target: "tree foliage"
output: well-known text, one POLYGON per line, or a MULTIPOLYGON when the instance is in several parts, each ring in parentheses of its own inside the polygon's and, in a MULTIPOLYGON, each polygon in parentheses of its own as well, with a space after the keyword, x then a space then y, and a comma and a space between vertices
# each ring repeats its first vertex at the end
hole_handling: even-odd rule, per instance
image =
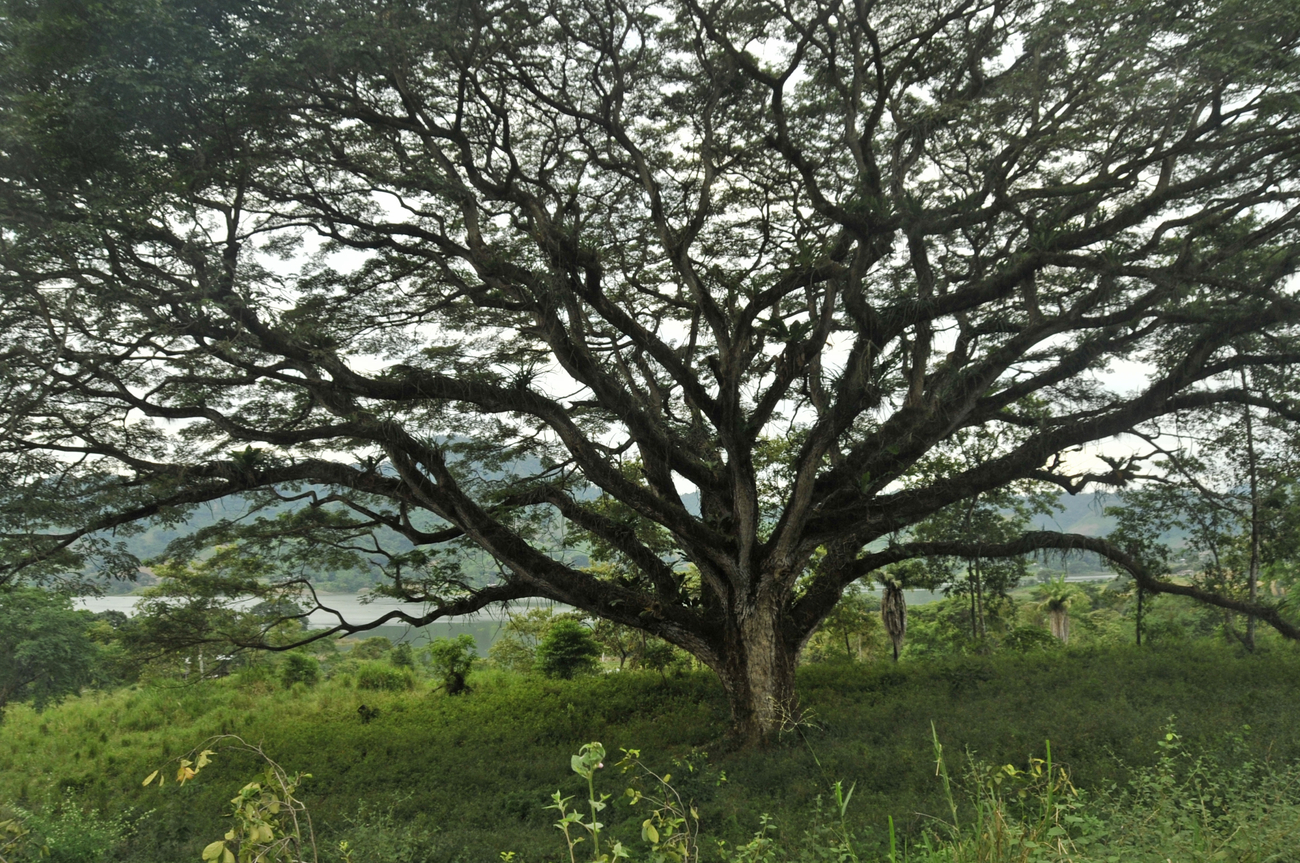
MULTIPOLYGON (((833 0, 564 4, 498 0, 287 1, 117 0, 85 5, 6 0, 0 18, 0 452, 6 477, 0 527, 4 573, 132 572, 116 532, 150 520, 176 524, 196 504, 236 494, 266 509, 297 501, 301 515, 221 525, 227 537, 295 554, 326 550, 385 569, 392 593, 417 604, 388 618, 413 624, 529 596, 557 601, 677 644, 719 673, 746 736, 770 732, 792 696, 794 658, 849 584, 893 562, 928 557, 989 561, 1046 549, 1089 548, 1132 570, 1147 591, 1179 590, 1117 544, 1037 530, 1001 539, 913 536, 911 529, 1030 482, 1068 489, 1133 481, 1132 460, 1090 469, 1078 449, 1183 413, 1234 404, 1293 421, 1300 152, 1300 20, 1293 4, 1243 0, 1159 4, 1089 0, 908 0, 852 5, 833 0), (926 471, 976 431, 993 442, 981 459, 926 471), (498 562, 497 581, 470 581, 456 563, 472 547, 498 562), (604 575, 579 565, 584 544, 618 564, 604 575), (1136 387, 1108 378, 1106 370, 1138 362, 1145 377, 1136 387)), ((1268 602, 1206 594, 1299 635, 1268 602)))
POLYGON ((286 689, 300 683, 308 687, 316 686, 320 679, 320 662, 315 656, 294 652, 286 655, 280 667, 280 678, 286 689))
POLYGON ((303 636, 305 611, 284 592, 285 584, 268 584, 266 580, 273 571, 271 565, 247 548, 232 545, 218 548, 203 560, 172 559, 154 568, 159 583, 144 589, 133 617, 120 628, 119 639, 137 661, 161 667, 180 665, 183 671, 205 674, 218 655, 230 659, 230 652, 243 650, 254 644, 283 649, 296 643, 303 636))
POLYGON ((89 612, 74 610, 68 597, 38 588, 12 587, 0 591, 0 714, 7 703, 30 699, 39 707, 69 694, 74 694, 94 680, 98 647, 86 634, 92 617, 89 612))
POLYGON ((536 652, 536 667, 544 676, 565 679, 570 679, 579 674, 593 671, 597 668, 600 649, 588 629, 572 619, 562 618, 555 622, 538 645, 536 652))
POLYGON ((444 689, 448 695, 457 695, 470 691, 465 679, 477 656, 477 647, 473 635, 462 633, 454 639, 446 638, 435 639, 427 649, 431 667, 434 674, 442 680, 444 689))
MULTIPOLYGON (((1118 504, 1107 510, 1119 523, 1114 537, 1151 559, 1151 569, 1173 571, 1200 591, 1254 604, 1261 591, 1276 605, 1286 607, 1288 595, 1295 585, 1300 551, 1300 496, 1294 430, 1266 416, 1257 418, 1250 408, 1216 411, 1196 416, 1180 416, 1158 441, 1151 441, 1157 450, 1147 471, 1149 482, 1120 493, 1118 504), (1180 537, 1178 550, 1170 547, 1170 532, 1180 537)), ((1224 633, 1254 648, 1254 620, 1248 616, 1244 634, 1234 625, 1234 608, 1223 611, 1224 633)))

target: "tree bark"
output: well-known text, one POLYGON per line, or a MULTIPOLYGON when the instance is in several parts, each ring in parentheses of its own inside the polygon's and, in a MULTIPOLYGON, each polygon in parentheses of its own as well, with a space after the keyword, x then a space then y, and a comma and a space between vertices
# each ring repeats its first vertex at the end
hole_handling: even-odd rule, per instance
MULTIPOLYGON (((1250 510, 1250 546, 1248 570, 1248 602, 1256 603, 1260 562, 1260 512, 1258 486, 1257 454, 1254 443, 1252 412, 1248 404, 1244 409, 1244 414, 1249 474, 1250 510)), ((1255 618, 1248 617, 1244 644, 1247 649, 1253 652, 1255 648, 1255 618)), ((1248 378, 1244 368, 1240 374, 1243 388, 1249 393, 1248 378)))
POLYGON ((1135 626, 1136 646, 1140 648, 1142 644, 1143 616, 1144 606, 1143 608, 1144 591, 1142 585, 1139 583, 1136 588, 1137 594, 1137 604, 1135 626))
POLYGON ((883 622, 892 644, 894 661, 897 662, 905 640, 907 613, 905 595, 901 586, 897 581, 887 580, 884 583, 884 593, 882 597, 881 613, 883 622))
POLYGON ((1068 610, 1064 609, 1053 609, 1049 611, 1050 624, 1052 635, 1062 642, 1063 645, 1068 644, 1069 636, 1069 621, 1068 610))
POLYGON ((801 644, 792 642, 786 635, 781 610, 772 602, 756 602, 734 617, 734 622, 727 625, 722 665, 717 670, 731 709, 732 734, 736 742, 743 747, 757 746, 772 738, 784 725, 796 719, 794 673, 801 644))

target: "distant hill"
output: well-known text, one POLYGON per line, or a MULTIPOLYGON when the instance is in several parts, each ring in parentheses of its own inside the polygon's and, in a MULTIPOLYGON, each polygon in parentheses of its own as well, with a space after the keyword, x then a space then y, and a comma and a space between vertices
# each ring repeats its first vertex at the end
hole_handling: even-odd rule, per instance
POLYGON ((249 505, 243 498, 237 496, 202 504, 191 513, 184 523, 172 526, 152 525, 139 534, 122 538, 128 550, 143 561, 161 555, 171 541, 212 525, 223 519, 237 519, 248 514, 249 505))
MULTIPOLYGON (((238 496, 201 505, 191 514, 184 524, 170 527, 154 526, 138 535, 125 538, 125 543, 131 552, 142 559, 154 557, 161 554, 172 540, 225 519, 236 519, 249 513, 248 503, 238 496)), ((1103 509, 1118 502, 1114 494, 1086 493, 1073 496, 1062 494, 1058 501, 1063 510, 1051 516, 1036 516, 1032 522, 1035 529, 1054 530, 1091 536, 1102 536, 1113 530, 1116 524, 1115 519, 1104 515, 1103 509)), ((691 492, 682 496, 688 510, 695 514, 699 512, 698 492, 691 492)))
POLYGON ((1043 530, 1057 530, 1068 533, 1076 533, 1088 536, 1103 536, 1115 528, 1116 520, 1103 514, 1105 507, 1117 505, 1116 495, 1105 493, 1085 493, 1077 495, 1062 494, 1057 501, 1063 510, 1051 516, 1036 516, 1033 520, 1034 527, 1043 530))
MULTIPOLYGON (((184 524, 170 527, 154 526, 138 535, 125 538, 128 550, 143 561, 161 555, 172 540, 213 524, 222 519, 236 519, 249 513, 249 504, 238 496, 202 505, 193 512, 184 524)), ((1117 504, 1117 496, 1107 493, 1086 493, 1073 496, 1062 494, 1058 500, 1062 510, 1050 516, 1035 516, 1031 523, 1035 529, 1054 530, 1091 536, 1104 536, 1116 527, 1116 519, 1104 515, 1104 508, 1117 504)), ((1068 567, 1071 574, 1080 571, 1102 571, 1105 567, 1092 555, 1084 555, 1068 567)), ((341 589, 356 589, 365 586, 359 582, 371 580, 366 576, 358 573, 349 576, 337 586, 341 589)), ((683 494, 683 502, 692 513, 699 514, 698 492, 683 494)), ((113 592, 129 591, 136 585, 119 585, 113 592)), ((1172 531, 1168 537, 1173 544, 1179 544, 1180 536, 1172 531)), ((1048 568, 1057 569, 1059 565, 1047 564, 1048 568)))

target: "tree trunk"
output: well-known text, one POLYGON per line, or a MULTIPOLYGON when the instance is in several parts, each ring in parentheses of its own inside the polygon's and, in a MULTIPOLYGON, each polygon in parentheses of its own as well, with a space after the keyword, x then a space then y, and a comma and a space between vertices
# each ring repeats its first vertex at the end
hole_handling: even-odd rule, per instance
POLYGON ((731 708, 732 733, 740 745, 746 747, 759 745, 772 737, 787 723, 796 719, 794 675, 800 644, 790 644, 783 635, 780 616, 774 609, 757 604, 728 624, 722 667, 717 669, 731 708))
POLYGON ((1136 643, 1137 647, 1141 647, 1142 643, 1143 615, 1144 608, 1143 607, 1144 591, 1140 584, 1137 587, 1137 606, 1135 626, 1136 643))
POLYGON ((977 640, 978 636, 978 619, 976 605, 976 593, 974 583, 974 575, 972 570, 968 567, 968 588, 970 595, 970 621, 972 629, 972 640, 977 640))
POLYGON ((881 612, 883 623, 892 643, 894 661, 897 662, 904 643, 906 632, 906 620, 907 614, 905 596, 901 585, 897 582, 886 580, 884 584, 884 592, 882 597, 881 612))
MULTIPOLYGON (((1260 505, 1258 487, 1257 455, 1254 443, 1252 413, 1248 405, 1244 411, 1249 477, 1250 507, 1250 549, 1248 569, 1248 599, 1253 604, 1257 600, 1257 595, 1260 561, 1260 505)), ((1255 648, 1255 617, 1248 617, 1245 641, 1246 648, 1253 652, 1255 648)), ((1241 373, 1243 389, 1249 392, 1248 381, 1244 368, 1241 373)))
POLYGON ((1068 644, 1069 634, 1069 621, 1068 610, 1064 609, 1051 609, 1049 612, 1050 626, 1052 635, 1062 642, 1062 644, 1068 644))

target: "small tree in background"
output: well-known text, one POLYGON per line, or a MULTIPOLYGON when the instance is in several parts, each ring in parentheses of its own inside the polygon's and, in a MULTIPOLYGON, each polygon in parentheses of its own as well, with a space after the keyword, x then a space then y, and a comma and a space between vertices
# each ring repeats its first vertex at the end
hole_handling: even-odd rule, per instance
POLYGON ((881 632, 881 623, 877 613, 880 609, 880 602, 864 590, 860 583, 855 583, 846 589, 840 602, 809 641, 805 654, 811 659, 820 660, 858 662, 869 661, 875 656, 881 632))
POLYGON ((618 667, 621 672, 630 663, 634 667, 644 659, 648 638, 644 632, 608 620, 595 620, 592 625, 592 635, 602 649, 602 655, 618 660, 618 667))
POLYGON ((596 659, 600 654, 600 650, 589 630, 571 619, 561 619, 554 624, 538 646, 536 654, 537 669, 548 677, 570 679, 580 673, 594 671, 597 665, 596 659))
POLYGON ((433 673, 442 680, 442 684, 448 695, 456 695, 469 692, 470 688, 466 682, 466 677, 477 657, 477 646, 472 634, 462 633, 454 639, 444 638, 435 639, 430 645, 427 651, 433 673))
POLYGON ((376 636, 365 639, 351 648, 348 657, 359 660, 374 660, 384 658, 394 649, 392 643, 388 638, 381 636, 376 636))
POLYGON ((578 622, 582 616, 569 611, 556 614, 551 608, 540 607, 508 614, 499 639, 489 649, 489 659, 500 667, 523 673, 535 670, 537 662, 537 648, 558 620, 567 619, 578 622))
POLYGON ((414 653, 409 643, 403 642, 394 647, 388 657, 389 661, 394 665, 400 668, 415 669, 415 660, 414 653))
POLYGON ((1069 609, 1073 601, 1080 592, 1075 586, 1069 584, 1061 577, 1047 585, 1037 588, 1036 592, 1041 600, 1040 606, 1047 614, 1052 635, 1063 644, 1068 644, 1070 631, 1069 609))
POLYGON ((666 683, 669 670, 679 671, 690 667, 689 655, 669 643, 659 639, 646 639, 636 663, 642 669, 656 671, 666 683))
POLYGON ((883 582, 884 590, 881 607, 882 621, 892 643, 893 659, 897 662, 906 637, 907 614, 905 597, 901 583, 896 580, 888 579, 883 582))
POLYGON ((97 648, 87 635, 87 628, 92 618, 91 613, 73 610, 69 597, 35 588, 15 588, 0 592, 0 717, 6 704, 12 701, 32 698, 38 707, 77 691, 90 682, 94 673, 97 648))
POLYGON ((302 683, 307 686, 314 686, 319 681, 320 673, 320 663, 314 656, 296 652, 287 654, 281 667, 281 680, 286 688, 292 687, 295 683, 302 683))

